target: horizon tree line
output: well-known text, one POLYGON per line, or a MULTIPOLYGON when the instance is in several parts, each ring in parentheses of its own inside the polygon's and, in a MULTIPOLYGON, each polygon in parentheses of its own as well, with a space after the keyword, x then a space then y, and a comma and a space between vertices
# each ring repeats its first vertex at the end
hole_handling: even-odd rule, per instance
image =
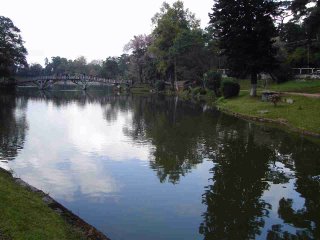
POLYGON ((185 8, 182 1, 176 1, 171 5, 165 2, 152 19, 153 31, 149 34, 135 35, 124 47, 124 52, 120 57, 110 56, 103 60, 95 60, 88 63, 85 57, 81 56, 73 60, 58 56, 52 57, 50 60, 46 58, 44 67, 37 63, 28 65, 26 61, 27 51, 24 47, 20 31, 9 18, 0 16, 0 76, 7 78, 15 75, 20 76, 30 76, 78 73, 108 78, 123 79, 130 79, 136 82, 154 84, 157 80, 161 80, 173 83, 176 81, 187 80, 200 83, 203 79, 205 73, 211 70, 225 68, 230 69, 230 76, 238 78, 251 78, 252 88, 251 95, 255 95, 256 82, 259 73, 269 73, 275 81, 280 82, 290 79, 291 67, 320 67, 320 1, 298 0, 288 1, 276 0, 272 1, 262 0, 241 0, 236 2, 232 0, 218 0, 213 3, 213 7, 209 13, 210 21, 205 29, 200 28, 200 22, 190 10, 185 8), (14 44, 10 46, 7 42, 8 36, 14 44))

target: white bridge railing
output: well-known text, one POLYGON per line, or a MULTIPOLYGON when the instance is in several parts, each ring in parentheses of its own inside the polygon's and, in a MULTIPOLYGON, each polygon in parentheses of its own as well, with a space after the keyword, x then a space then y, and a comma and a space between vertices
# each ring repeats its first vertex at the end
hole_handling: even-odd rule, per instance
POLYGON ((305 75, 312 74, 317 71, 320 70, 320 68, 292 68, 294 74, 297 75, 305 75))
POLYGON ((63 82, 70 81, 76 84, 81 85, 83 90, 87 89, 88 83, 93 82, 108 84, 116 85, 117 84, 127 84, 131 85, 132 84, 132 80, 121 80, 107 79, 98 77, 82 75, 63 75, 61 76, 42 76, 32 77, 27 79, 21 80, 16 82, 17 85, 22 85, 30 83, 37 85, 39 89, 46 89, 54 84, 58 82, 63 82))
POLYGON ((130 80, 123 80, 107 79, 93 76, 79 75, 65 75, 61 76, 40 76, 28 78, 19 82, 23 83, 24 82, 41 81, 45 80, 62 81, 68 81, 66 80, 75 81, 82 81, 97 82, 116 83, 132 83, 132 81, 130 80))

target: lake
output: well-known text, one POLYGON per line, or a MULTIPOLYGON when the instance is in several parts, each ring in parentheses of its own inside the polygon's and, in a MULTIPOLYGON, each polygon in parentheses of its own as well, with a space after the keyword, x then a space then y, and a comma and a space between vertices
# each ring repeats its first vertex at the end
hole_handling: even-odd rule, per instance
POLYGON ((177 97, 118 95, 107 89, 100 91, 59 91, 41 92, 33 88, 19 88, 16 93, 0 93, 0 166, 12 170, 16 176, 49 194, 62 204, 114 240, 171 239, 218 239, 320 239, 320 139, 310 139, 265 125, 261 125, 231 117, 204 105, 181 101, 177 97))

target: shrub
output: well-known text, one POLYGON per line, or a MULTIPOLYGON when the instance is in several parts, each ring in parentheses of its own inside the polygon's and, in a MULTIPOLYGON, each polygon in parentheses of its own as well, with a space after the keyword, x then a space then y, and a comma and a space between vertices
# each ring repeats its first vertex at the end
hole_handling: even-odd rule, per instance
POLYGON ((191 93, 193 97, 195 96, 204 95, 206 94, 206 90, 204 88, 200 87, 195 87, 197 88, 192 88, 191 93))
POLYGON ((229 79, 227 80, 223 80, 222 83, 222 90, 224 98, 230 98, 236 96, 238 96, 240 91, 240 85, 234 81, 229 79))
POLYGON ((221 81, 222 77, 221 73, 218 72, 213 70, 209 70, 205 75, 206 87, 214 91, 216 96, 219 96, 220 94, 219 90, 221 85, 221 81))
POLYGON ((160 80, 158 80, 157 82, 156 80, 155 87, 156 91, 164 91, 165 89, 165 82, 160 80))
POLYGON ((293 78, 292 71, 291 67, 289 65, 282 63, 277 68, 273 70, 272 74, 275 79, 277 83, 282 83, 291 80, 293 78))

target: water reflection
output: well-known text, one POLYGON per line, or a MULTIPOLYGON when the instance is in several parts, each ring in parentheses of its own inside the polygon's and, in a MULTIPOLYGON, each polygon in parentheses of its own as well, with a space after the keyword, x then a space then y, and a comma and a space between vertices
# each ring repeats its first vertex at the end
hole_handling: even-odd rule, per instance
POLYGON ((26 111, 26 102, 22 99, 16 99, 15 96, 10 93, 0 92, 0 161, 11 160, 17 156, 18 152, 23 146, 25 139, 26 132, 28 128, 25 111, 26 111))
POLYGON ((293 239, 319 239, 320 163, 320 146, 306 139, 230 117, 212 109, 182 101, 172 97, 117 95, 107 91, 60 91, 42 92, 30 89, 17 91, 16 95, 0 93, 0 160, 10 160, 8 164, 18 176, 55 197, 73 211, 114 239, 293 239))
POLYGON ((150 141, 154 147, 151 153, 150 167, 156 171, 160 182, 164 182, 167 180, 172 183, 178 183, 181 176, 185 176, 193 168, 198 164, 203 162, 204 156, 204 152, 200 151, 201 143, 199 141, 203 135, 208 129, 204 129, 204 125, 200 123, 203 119, 201 108, 182 102, 178 102, 176 98, 162 98, 161 100, 150 97, 145 97, 142 99, 136 99, 132 121, 131 128, 125 129, 125 134, 132 137, 136 141, 150 141))
POLYGON ((280 224, 273 225, 268 234, 268 239, 320 239, 320 219, 319 215, 320 209, 320 157, 319 159, 320 149, 315 145, 310 145, 302 139, 295 141, 285 139, 288 141, 283 141, 279 150, 285 155, 290 155, 294 162, 289 165, 295 172, 296 179, 295 184, 295 189, 300 195, 300 197, 304 199, 304 203, 299 207, 294 206, 296 201, 300 199, 283 198, 279 201, 278 216, 286 223, 299 229, 294 233, 290 233, 280 224))
POLYGON ((264 217, 267 217, 271 206, 261 199, 262 194, 268 187, 268 183, 260 180, 265 178, 268 168, 268 160, 272 158, 273 152, 264 146, 256 143, 254 132, 249 126, 245 126, 239 129, 229 128, 224 129, 219 132, 219 141, 215 150, 215 165, 212 169, 212 184, 206 187, 203 197, 203 202, 207 207, 207 211, 203 214, 204 220, 200 227, 199 231, 204 235, 205 239, 254 239, 256 235, 260 235, 261 230, 264 226, 264 217))

